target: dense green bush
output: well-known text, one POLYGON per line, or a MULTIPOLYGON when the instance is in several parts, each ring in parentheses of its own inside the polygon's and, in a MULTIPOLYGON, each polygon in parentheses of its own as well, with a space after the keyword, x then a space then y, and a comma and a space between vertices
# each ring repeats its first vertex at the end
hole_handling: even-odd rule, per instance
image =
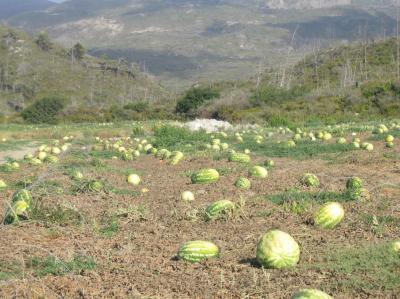
POLYGON ((21 113, 22 118, 27 122, 32 123, 57 123, 57 117, 63 109, 66 101, 62 98, 56 97, 46 97, 34 103, 30 106, 24 109, 21 113))
POLYGON ((193 88, 188 90, 182 99, 177 102, 176 108, 176 112, 179 113, 184 114, 188 116, 192 116, 195 114, 195 110, 201 106, 205 103, 215 98, 220 97, 220 93, 214 89, 208 88, 193 88))

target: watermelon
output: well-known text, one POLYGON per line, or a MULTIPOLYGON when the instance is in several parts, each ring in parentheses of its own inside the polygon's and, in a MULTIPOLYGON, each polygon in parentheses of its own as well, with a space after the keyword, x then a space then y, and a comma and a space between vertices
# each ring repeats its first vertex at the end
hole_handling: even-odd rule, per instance
POLYGON ((178 151, 173 151, 175 152, 172 152, 170 163, 172 165, 176 165, 182 160, 184 156, 182 152, 178 151))
POLYGON ((249 179, 242 177, 238 179, 235 183, 235 185, 237 188, 247 190, 251 188, 251 183, 249 179))
POLYGON ((105 187, 103 183, 99 181, 93 180, 88 183, 88 190, 90 191, 99 192, 103 191, 105 187))
POLYGON ((20 201, 24 201, 30 206, 33 200, 33 198, 31 192, 26 189, 22 189, 13 194, 12 201, 14 203, 20 201))
POLYGON ((28 203, 24 200, 20 200, 12 203, 12 207, 8 209, 4 221, 5 224, 10 224, 16 222, 17 222, 22 218, 27 218, 27 211, 29 207, 28 203))
POLYGON ((42 160, 41 160, 37 158, 34 158, 30 160, 29 163, 31 165, 36 166, 42 164, 42 160))
POLYGON ((237 153, 231 153, 231 155, 229 157, 229 161, 232 162, 245 163, 249 163, 251 160, 250 156, 244 153, 239 153, 235 152, 237 153))
POLYGON ((393 143, 394 139, 395 138, 391 135, 387 135, 385 139, 386 142, 389 143, 393 143))
POLYGON ((58 163, 59 160, 58 157, 57 157, 53 155, 48 155, 45 160, 45 162, 52 164, 58 163))
POLYGON ((302 289, 294 295, 293 294, 292 299, 333 299, 331 296, 322 291, 315 289, 302 289))
POLYGON ((0 190, 7 188, 7 183, 6 185, 5 181, 0 179, 0 190))
POLYGON ((171 156, 171 152, 169 150, 165 149, 161 149, 157 152, 156 156, 158 156, 156 157, 162 160, 166 160, 167 159, 171 156))
POLYGON ((233 212, 232 211, 236 208, 235 207, 234 203, 229 200, 220 200, 209 205, 206 209, 206 215, 209 220, 216 219, 222 216, 222 215, 226 215, 233 212))
POLYGON ((393 241, 391 244, 391 248, 393 252, 398 253, 400 253, 400 241, 393 241))
POLYGON ((77 170, 73 170, 71 174, 71 178, 75 180, 79 180, 83 179, 83 173, 81 171, 77 170))
POLYGON ((192 201, 195 199, 194 194, 190 191, 184 191, 183 193, 182 191, 181 198, 182 200, 187 202, 192 201))
POLYGON ((268 176, 268 172, 267 169, 261 166, 253 166, 249 171, 249 175, 255 177, 262 178, 266 178, 268 176))
POLYGON ((192 263, 197 263, 209 258, 214 258, 219 256, 219 249, 214 243, 206 241, 196 240, 198 241, 190 241, 181 246, 178 253, 179 258, 192 263))
POLYGON ((273 168, 275 165, 274 161, 270 159, 269 159, 264 162, 264 166, 265 166, 269 169, 273 168))
POLYGON ((257 260, 261 265, 267 268, 271 268, 280 269, 294 267, 298 263, 300 256, 300 249, 298 243, 288 234, 282 231, 278 230, 271 230, 264 235, 259 242, 257 248, 257 255, 256 253, 257 260))
POLYGON ((307 173, 303 175, 303 176, 300 180, 301 184, 302 184, 309 187, 318 187, 320 186, 320 182, 317 176, 313 174, 309 173, 307 173))
POLYGON ((122 151, 121 158, 124 161, 133 161, 134 158, 133 157, 132 153, 124 151, 123 153, 122 151))
POLYGON ((348 190, 361 189, 363 187, 363 183, 361 179, 357 177, 350 177, 346 182, 346 187, 348 190))
POLYGON ((194 173, 191 177, 191 179, 192 183, 197 184, 201 184, 217 182, 218 181, 220 176, 219 175, 218 171, 214 169, 203 169, 194 173))
POLYGON ((314 216, 314 223, 319 227, 326 229, 331 229, 335 227, 343 220, 345 213, 343 208, 340 203, 334 202, 328 202, 322 206, 316 213, 314 216))
POLYGON ((43 151, 40 151, 38 154, 38 159, 42 160, 41 161, 45 160, 46 156, 47 158, 47 153, 43 151))
POLYGON ((141 181, 140 177, 136 174, 130 174, 127 179, 127 182, 130 184, 135 185, 139 185, 141 181))

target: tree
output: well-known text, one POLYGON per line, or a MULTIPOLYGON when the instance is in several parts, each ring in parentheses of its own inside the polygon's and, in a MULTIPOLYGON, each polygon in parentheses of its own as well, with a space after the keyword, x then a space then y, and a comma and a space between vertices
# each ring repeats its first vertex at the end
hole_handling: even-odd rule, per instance
POLYGON ((71 57, 74 59, 80 60, 83 59, 86 53, 86 50, 81 43, 78 42, 71 48, 70 53, 71 57))
POLYGON ((201 106, 205 103, 215 98, 221 97, 218 91, 208 88, 195 87, 187 91, 183 98, 179 100, 176 106, 176 112, 184 114, 193 114, 197 108, 201 106))
POLYGON ((38 45, 40 49, 44 51, 49 51, 51 48, 52 50, 52 44, 49 38, 47 33, 45 32, 41 32, 38 36, 35 41, 37 45, 38 45))
POLYGON ((22 111, 21 114, 24 120, 30 123, 56 123, 58 114, 60 113, 65 106, 65 101, 63 98, 55 97, 46 97, 36 102, 22 111))

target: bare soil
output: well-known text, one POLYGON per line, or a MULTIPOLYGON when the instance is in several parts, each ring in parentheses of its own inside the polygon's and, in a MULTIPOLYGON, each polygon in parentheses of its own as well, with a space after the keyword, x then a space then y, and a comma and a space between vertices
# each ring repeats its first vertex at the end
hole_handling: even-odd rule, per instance
MULTIPOLYGON (((191 158, 176 166, 171 166, 151 156, 145 156, 134 162, 107 160, 107 164, 119 169, 133 168, 140 172, 143 182, 140 187, 128 187, 123 174, 115 172, 101 172, 92 170, 89 176, 100 178, 113 186, 138 191, 137 196, 108 193, 71 195, 68 191, 61 195, 45 194, 40 200, 48 205, 74 207, 85 217, 81 225, 60 225, 37 221, 27 221, 18 225, 0 226, 0 260, 25 261, 33 256, 46 257, 50 255, 67 261, 76 255, 92 256, 98 265, 94 270, 84 270, 80 273, 36 278, 28 273, 23 278, 0 282, 0 298, 271 298, 275 299, 288 298, 300 288, 322 288, 338 279, 337 274, 329 271, 309 269, 305 272, 301 266, 292 270, 273 270, 260 268, 254 260, 256 245, 262 234, 271 229, 278 228, 290 233, 299 242, 302 251, 300 265, 313 264, 324 249, 335 244, 345 246, 385 240, 399 237, 399 228, 386 230, 383 236, 378 236, 367 227, 360 225, 360 215, 374 212, 383 200, 391 202, 392 216, 400 217, 399 190, 392 187, 400 184, 400 161, 381 159, 377 152, 370 153, 362 152, 359 157, 348 157, 340 164, 333 164, 323 160, 301 161, 286 159, 275 159, 276 167, 271 171, 268 179, 254 181, 250 191, 239 191, 233 185, 238 176, 247 175, 247 170, 239 165, 207 158, 191 158), (299 186, 298 180, 304 172, 312 172, 320 177, 323 190, 343 192, 346 179, 351 176, 359 176, 364 180, 374 199, 367 203, 345 202, 346 219, 340 227, 328 232, 320 230, 307 223, 306 218, 286 211, 265 199, 266 195, 282 192, 293 186, 299 186), (221 249, 221 257, 198 264, 192 264, 175 259, 178 249, 184 242, 199 239, 215 242, 221 249), (242 197, 246 202, 241 212, 228 219, 208 222, 201 218, 188 220, 187 212, 200 211, 215 200, 230 199, 238 203, 242 197), (119 219, 119 229, 111 238, 100 233, 101 219, 119 209, 144 205, 148 211, 144 220, 131 215, 119 219), (227 170, 218 183, 209 185, 192 185, 188 174, 192 171, 210 167, 227 170), (195 193, 196 200, 191 203, 181 202, 180 193, 188 189, 195 193), (141 192, 141 188, 147 188, 149 192, 141 192), (269 212, 269 217, 260 212, 269 212)), ((338 290, 331 294, 337 299, 360 298, 400 298, 400 292, 377 289, 345 293, 338 290)), ((60 172, 51 175, 50 179, 58 181, 67 191, 72 181, 60 172)), ((9 202, 12 192, 0 193, 2 203, 9 202)), ((24 165, 24 174, 31 174, 43 172, 24 165)), ((5 174, 5 179, 16 182, 20 174, 5 174)), ((2 204, 1 216, 5 212, 2 204)))

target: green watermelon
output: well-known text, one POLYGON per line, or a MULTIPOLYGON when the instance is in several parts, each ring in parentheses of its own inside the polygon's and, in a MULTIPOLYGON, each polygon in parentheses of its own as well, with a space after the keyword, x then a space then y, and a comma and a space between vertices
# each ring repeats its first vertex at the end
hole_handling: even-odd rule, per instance
POLYGON ((48 155, 45 159, 45 162, 52 164, 54 164, 58 163, 59 160, 58 157, 52 155, 48 155))
POLYGON ((249 179, 242 177, 238 179, 235 183, 235 185, 237 188, 247 190, 251 188, 251 183, 249 179))
POLYGON ((257 249, 257 254, 256 256, 259 263, 263 266, 267 268, 271 268, 280 269, 294 267, 298 263, 300 256, 300 250, 299 246, 295 240, 288 234, 282 231, 278 230, 273 230, 266 233, 261 239, 258 244, 257 249))
POLYGON ((326 293, 316 289, 305 289, 301 290, 294 295, 293 294, 292 299, 333 299, 330 295, 326 294, 326 293))
POLYGON ((318 187, 320 186, 320 182, 317 176, 313 174, 309 173, 307 173, 303 175, 303 176, 300 180, 301 184, 302 184, 309 187, 318 187))
POLYGON ((201 184, 217 182, 218 181, 220 176, 219 175, 218 171, 214 169, 203 169, 194 173, 191 177, 191 179, 192 183, 197 184, 201 184))
POLYGON ((346 182, 346 188, 349 190, 361 189, 363 187, 363 183, 361 179, 357 177, 350 177, 346 182))
POLYGON ((268 172, 267 169, 261 166, 253 166, 249 171, 249 175, 255 177, 262 178, 266 178, 268 176, 268 172))
POLYGON ((210 258, 214 258, 219 256, 219 248, 213 243, 206 241, 196 240, 198 241, 190 241, 181 246, 178 253, 178 258, 194 263, 200 262, 206 259, 210 258))
POLYGON ((274 161, 269 159, 264 162, 264 166, 265 166, 269 169, 273 168, 275 165, 274 161))
POLYGON ((229 161, 232 162, 245 163, 249 163, 251 160, 250 156, 244 153, 240 153, 234 152, 236 153, 231 153, 231 155, 229 157, 229 161))
POLYGON ((206 215, 209 220, 219 218, 220 216, 228 214, 232 212, 235 208, 235 207, 234 203, 229 200, 220 200, 209 205, 206 209, 206 215))
POLYGON ((0 179, 0 190, 7 188, 7 185, 4 180, 0 179))
POLYGON ((121 153, 121 159, 124 161, 133 161, 134 159, 133 154, 130 152, 125 151, 121 153))
POLYGON ((335 227, 343 220, 345 213, 343 208, 340 203, 334 202, 328 202, 322 206, 317 212, 314 217, 314 223, 319 227, 326 229, 331 229, 335 227))
POLYGON ((20 201, 25 201, 30 207, 33 200, 33 198, 31 192, 25 189, 22 189, 13 194, 12 201, 14 203, 20 201))
POLYGON ((182 160, 184 156, 182 152, 178 151, 173 151, 175 152, 172 152, 170 163, 172 165, 176 165, 182 160))

